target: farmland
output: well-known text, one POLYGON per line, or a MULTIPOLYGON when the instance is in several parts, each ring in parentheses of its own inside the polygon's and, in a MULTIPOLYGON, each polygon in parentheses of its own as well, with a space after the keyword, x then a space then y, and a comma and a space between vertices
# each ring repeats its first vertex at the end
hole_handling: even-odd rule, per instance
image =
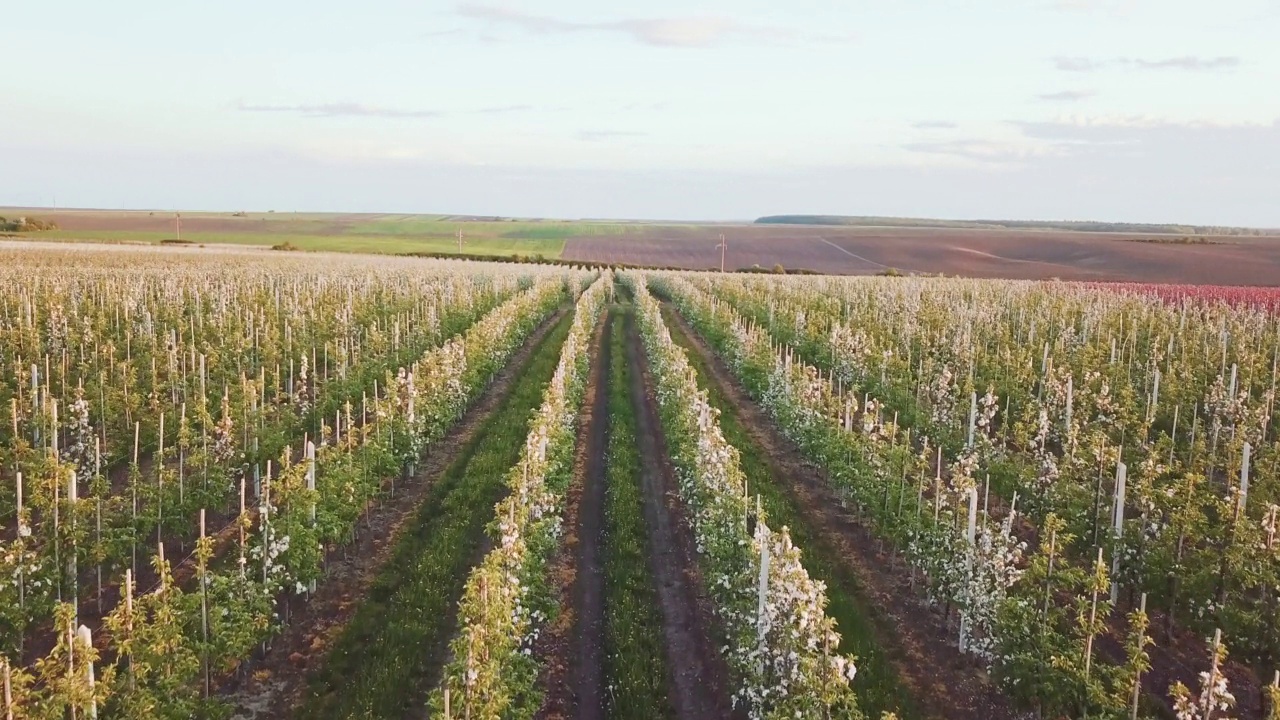
POLYGON ((553 258, 560 255, 566 238, 584 234, 610 236, 627 232, 627 225, 604 223, 572 223, 533 220, 525 221, 461 216, 314 213, 182 213, 150 211, 49 210, 6 208, 0 214, 6 216, 36 215, 55 220, 59 229, 31 234, 34 239, 84 241, 114 243, 157 243, 179 239, 195 244, 223 244, 269 247, 288 242, 299 250, 394 254, 458 252, 457 231, 464 231, 463 253, 478 255, 540 255, 553 258))
MULTIPOLYGON (((1280 374, 1280 293, 1258 287, 611 270, 582 249, 611 242, 637 264, 645 252, 674 252, 655 233, 678 235, 689 248, 724 230, 708 225, 575 228, 469 220, 496 242, 566 243, 557 253, 580 264, 555 266, 219 247, 0 243, 0 672, 4 718, 1280 718, 1280 437, 1273 418, 1280 374)), ((943 250, 937 233, 957 233, 1013 264, 1082 269, 1073 279, 1207 279, 1228 271, 1191 255, 1130 273, 1085 256, 1113 244, 1115 254, 1237 252, 1250 265, 1272 251, 1266 239, 1169 246, 1054 231, 1024 232, 1024 241, 1001 247, 985 229, 737 228, 744 244, 784 242, 836 259, 934 272, 975 253, 943 250), (1053 238, 1058 250, 1028 249, 1031 234, 1053 238), (935 243, 934 255, 887 248, 935 243)), ((456 219, 361 218, 356 236, 419 243, 404 222, 455 226, 456 219)), ((332 217, 294 218, 300 238, 342 237, 332 217)))
MULTIPOLYGON (((566 221, 434 215, 279 213, 182 213, 181 239, 205 247, 225 244, 266 248, 287 243, 301 250, 393 254, 457 253, 457 232, 463 231, 463 254, 535 257, 592 263, 707 270, 720 267, 719 237, 727 237, 726 269, 796 270, 868 276, 888 272, 990 278, 1263 286, 1276 284, 1280 274, 1280 237, 1265 235, 1203 235, 1066 231, 1050 228, 957 227, 942 222, 934 226, 838 226, 725 223, 715 224, 602 221, 566 221)), ((173 212, 64 210, 4 208, 0 216, 17 217, 24 214, 57 220, 58 230, 20 234, 29 239, 153 244, 175 240, 178 229, 173 212)))

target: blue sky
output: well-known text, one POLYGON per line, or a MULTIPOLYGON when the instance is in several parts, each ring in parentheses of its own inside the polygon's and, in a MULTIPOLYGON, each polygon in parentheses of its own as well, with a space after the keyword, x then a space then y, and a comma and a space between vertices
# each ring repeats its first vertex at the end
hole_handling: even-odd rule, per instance
POLYGON ((845 0, 717 0, 633 3, 367 0, 358 4, 292 0, 195 2, 29 0, 8 6, 0 80, 0 204, 206 209, 434 212, 533 216, 735 219, 790 212, 889 215, 1188 222, 1280 226, 1280 0, 845 0))

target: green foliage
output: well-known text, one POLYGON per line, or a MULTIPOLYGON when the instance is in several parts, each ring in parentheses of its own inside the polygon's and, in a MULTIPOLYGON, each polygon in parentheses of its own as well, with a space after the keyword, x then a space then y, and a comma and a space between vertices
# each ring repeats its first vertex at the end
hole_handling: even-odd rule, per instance
POLYGON ((131 608, 121 602, 105 621, 116 642, 121 666, 107 712, 122 717, 144 717, 162 720, 181 720, 194 717, 203 704, 200 679, 201 663, 194 645, 189 641, 183 624, 184 618, 198 617, 198 597, 185 594, 174 582, 169 563, 158 555, 151 562, 160 580, 158 589, 135 597, 131 608))
MULTIPOLYGON (((827 613, 836 620, 840 633, 839 653, 856 657, 858 673, 853 682, 859 704, 871 718, 883 712, 898 712, 902 718, 917 718, 918 712, 891 659, 880 644, 876 619, 879 614, 850 568, 831 547, 821 541, 817 530, 786 486, 788 478, 775 477, 770 469, 771 460, 767 452, 751 434, 711 376, 708 361, 696 348, 671 315, 666 314, 673 339, 684 348, 698 375, 699 386, 707 392, 709 403, 719 411, 719 422, 726 438, 741 454, 741 465, 752 493, 760 497, 765 514, 773 525, 787 528, 796 544, 804 549, 802 563, 812 578, 826 583, 828 602, 827 613)), ((712 340, 713 345, 723 342, 719 327, 709 323, 696 323, 696 329, 712 340)), ((756 387, 763 391, 762 380, 756 387)))
POLYGON ((54 627, 56 631, 56 644, 49 654, 36 661, 34 672, 34 690, 28 697, 28 706, 22 709, 30 720, 64 720, 68 713, 81 717, 87 717, 95 707, 101 706, 110 696, 115 674, 110 668, 95 672, 97 682, 90 684, 90 665, 98 661, 98 652, 78 633, 74 623, 75 611, 70 604, 59 603, 54 612, 54 627))
POLYGON ((565 317, 542 343, 509 396, 463 449, 457 461, 443 474, 399 541, 354 618, 335 643, 325 666, 316 673, 302 713, 312 718, 401 717, 416 705, 431 685, 451 629, 450 613, 461 594, 493 507, 502 495, 505 472, 516 463, 524 443, 528 422, 557 363, 560 347, 569 331, 571 318, 565 317))

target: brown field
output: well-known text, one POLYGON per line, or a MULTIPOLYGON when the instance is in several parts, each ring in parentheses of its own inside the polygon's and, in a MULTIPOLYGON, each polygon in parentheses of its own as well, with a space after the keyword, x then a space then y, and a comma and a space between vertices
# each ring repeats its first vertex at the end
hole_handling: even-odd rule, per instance
POLYGON ((1156 236, 1049 231, 856 228, 804 226, 746 225, 738 226, 654 227, 624 236, 569 238, 561 258, 702 269, 720 267, 719 233, 727 236, 726 269, 782 266, 838 274, 875 274, 891 268, 910 273, 936 273, 984 278, 1098 280, 1234 285, 1280 285, 1280 237, 1214 237, 1211 244, 1176 244, 1161 242, 1139 242, 1156 236))
MULTIPOLYGON (((540 255, 578 261, 703 269, 720 268, 719 234, 727 236, 726 269, 782 267, 836 274, 876 274, 891 268, 904 272, 989 278, 1159 282, 1216 285, 1280 286, 1280 237, 1213 236, 1204 244, 1178 244, 1176 236, 1036 230, 912 228, 528 220, 432 215, 304 213, 182 213, 182 237, 197 243, 270 246, 286 240, 305 250, 387 253, 454 252, 456 231, 465 230, 465 252, 498 255, 540 255)), ((64 210, 0 208, 0 215, 14 217, 25 214, 57 221, 58 232, 26 234, 27 239, 158 242, 175 236, 174 213, 167 211, 64 210)))

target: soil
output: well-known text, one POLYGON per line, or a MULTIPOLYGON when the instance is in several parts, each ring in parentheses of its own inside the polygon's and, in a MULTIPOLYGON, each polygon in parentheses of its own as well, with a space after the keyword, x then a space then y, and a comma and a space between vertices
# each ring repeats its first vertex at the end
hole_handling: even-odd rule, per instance
POLYGON ((800 269, 829 274, 873 275, 894 267, 904 273, 932 273, 984 278, 1159 282, 1223 285, 1275 285, 1280 277, 1280 244, 1275 237, 1213 237, 1214 244, 1180 244, 1145 242, 1153 237, 1139 234, 984 229, 912 228, 855 228, 828 226, 734 225, 672 226, 641 226, 625 235, 576 236, 567 239, 561 259, 586 262, 612 262, 699 270, 720 269, 721 253, 717 246, 722 232, 727 239, 724 267, 728 270, 758 266, 766 271, 781 263, 788 271, 800 269))
POLYGON ((671 331, 682 334, 706 361, 710 371, 710 381, 716 384, 752 437, 769 455, 772 476, 790 480, 787 486, 815 533, 836 557, 842 558, 867 596, 869 606, 879 608, 884 615, 875 619, 880 632, 877 643, 887 651, 901 679, 926 717, 968 720, 1009 719, 1026 716, 1013 708, 1009 699, 992 683, 983 666, 957 649, 956 636, 939 610, 926 604, 911 587, 911 569, 896 556, 885 553, 873 533, 861 524, 832 489, 822 470, 805 459, 797 447, 777 432, 768 416, 758 407, 722 362, 677 313, 671 312, 671 331))
POLYGON ((361 600, 396 544, 399 532, 414 515, 436 480, 452 464, 510 392, 542 341, 569 309, 561 307, 533 333, 448 434, 431 448, 430 453, 407 483, 397 483, 397 494, 380 501, 375 500, 365 512, 366 522, 356 542, 329 556, 326 576, 309 602, 291 607, 292 620, 271 643, 270 651, 257 661, 251 673, 224 678, 220 692, 234 707, 233 717, 242 720, 261 720, 290 717, 306 684, 308 669, 322 666, 328 647, 355 614, 361 600))
MULTIPOLYGON (((1198 697, 1200 686, 1200 673, 1209 671, 1210 659, 1208 640, 1183 627, 1174 627, 1172 634, 1165 634, 1167 616, 1162 610, 1149 611, 1150 623, 1148 634, 1155 640, 1147 649, 1151 667, 1142 677, 1142 685, 1148 704, 1156 706, 1169 718, 1175 717, 1168 689, 1176 682, 1182 682, 1198 697)), ((1229 657, 1220 670, 1228 680, 1229 688, 1237 703, 1229 715, 1244 719, 1264 717, 1263 685, 1254 671, 1229 657)), ((1122 600, 1108 622, 1109 634, 1099 639, 1098 653, 1115 663, 1123 662, 1125 654, 1122 644, 1128 633, 1127 613, 1135 608, 1129 608, 1122 600)))
POLYGON ((682 504, 677 495, 677 485, 658 418, 655 388, 633 316, 627 316, 626 327, 628 361, 632 376, 631 399, 636 414, 645 520, 648 531, 650 569, 655 582, 663 625, 662 629, 668 668, 668 694, 677 718, 681 720, 737 718, 741 713, 735 713, 731 706, 727 664, 716 648, 714 634, 716 625, 710 599, 698 590, 704 586, 696 561, 695 547, 682 504))
POLYGON ((601 720, 604 716, 603 638, 604 622, 604 568, 602 559, 605 470, 608 427, 608 379, 612 353, 608 338, 612 315, 606 314, 597 327, 591 343, 593 350, 590 374, 579 416, 573 477, 567 496, 564 540, 549 572, 561 588, 561 615, 544 636, 544 668, 540 682, 547 695, 538 718, 601 720))

